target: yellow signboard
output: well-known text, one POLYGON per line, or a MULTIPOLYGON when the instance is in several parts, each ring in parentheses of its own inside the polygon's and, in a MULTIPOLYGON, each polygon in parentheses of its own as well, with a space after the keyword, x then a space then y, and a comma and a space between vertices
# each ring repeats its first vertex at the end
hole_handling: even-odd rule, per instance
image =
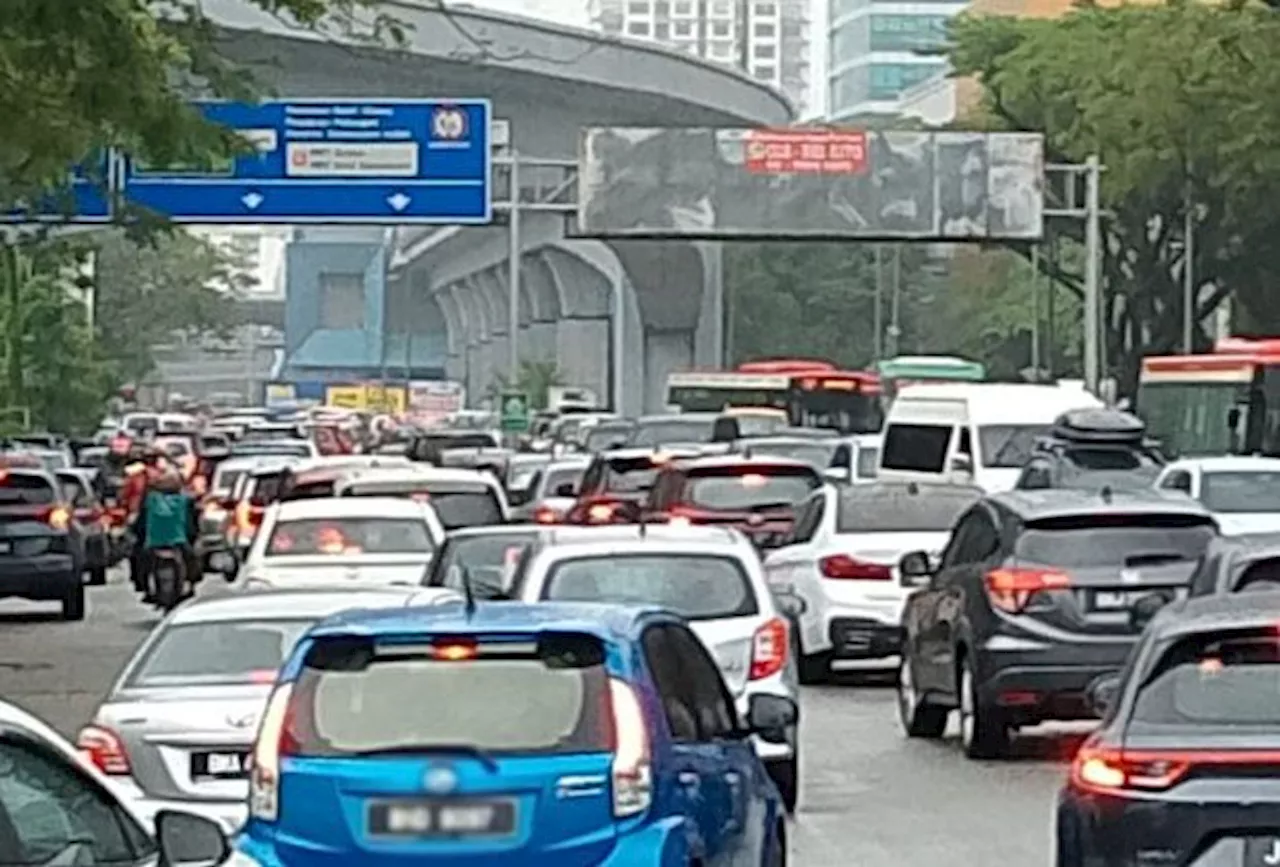
POLYGON ((329 386, 326 390, 326 405, 337 408, 355 410, 361 410, 366 408, 366 388, 362 386, 329 386))
POLYGON ((326 391, 326 405, 335 408, 383 413, 404 413, 407 408, 407 389, 399 386, 386 387, 376 384, 329 386, 326 391))

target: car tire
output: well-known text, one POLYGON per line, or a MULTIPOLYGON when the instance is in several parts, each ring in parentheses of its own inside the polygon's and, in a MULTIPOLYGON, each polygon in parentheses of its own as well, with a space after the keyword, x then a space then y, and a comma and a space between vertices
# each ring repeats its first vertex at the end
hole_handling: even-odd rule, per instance
POLYGON ((957 677, 962 750, 969 759, 994 759, 1003 757, 1008 751, 1010 736, 1008 725, 997 707, 982 702, 977 693, 976 681, 970 659, 966 655, 959 658, 957 677))
POLYGON ((950 710, 930 703, 919 693, 914 684, 914 677, 909 660, 904 657, 899 667, 897 687, 897 701, 900 721, 908 738, 939 739, 944 735, 950 710))
POLYGON ((799 623, 792 621, 790 633, 791 637, 792 653, 796 659, 798 680, 801 685, 817 685, 826 682, 830 676, 830 668, 832 655, 830 653, 804 654, 799 634, 799 623))
POLYGON ((70 622, 81 621, 85 618, 86 602, 85 585, 78 580, 62 599, 61 614, 62 620, 70 622))
POLYGON ((766 770, 778 789, 787 815, 794 815, 798 802, 798 783, 799 761, 798 746, 792 756, 785 759, 767 760, 766 765, 766 770))
POLYGON ((107 584, 107 568, 100 566, 88 570, 88 584, 92 586, 101 586, 107 584))

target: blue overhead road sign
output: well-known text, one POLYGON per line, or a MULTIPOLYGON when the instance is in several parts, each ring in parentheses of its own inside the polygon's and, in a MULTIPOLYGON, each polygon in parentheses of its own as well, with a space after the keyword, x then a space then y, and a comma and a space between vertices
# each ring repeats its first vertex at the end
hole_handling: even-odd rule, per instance
POLYGON ((209 119, 240 132, 257 150, 217 166, 149 166, 127 159, 121 187, 127 200, 181 223, 283 223, 382 224, 427 223, 480 224, 491 222, 490 177, 490 106, 487 100, 295 100, 257 104, 218 102, 196 103, 209 119))
POLYGON ((96 163, 73 169, 69 175, 67 186, 58 192, 47 195, 30 207, 23 207, 7 212, 0 210, 0 223, 7 224, 39 223, 43 222, 81 224, 111 222, 112 216, 111 189, 115 187, 113 175, 114 161, 105 152, 96 163))

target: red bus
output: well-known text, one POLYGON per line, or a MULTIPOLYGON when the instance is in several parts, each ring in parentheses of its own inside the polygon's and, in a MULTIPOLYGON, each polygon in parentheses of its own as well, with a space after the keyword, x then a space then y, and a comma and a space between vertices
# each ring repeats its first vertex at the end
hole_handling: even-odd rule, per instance
POLYGON ((879 432, 883 421, 880 379, 876 374, 864 371, 845 371, 826 361, 798 359, 772 359, 743 363, 733 371, 690 371, 670 374, 667 384, 667 404, 684 412, 721 412, 730 408, 767 407, 785 410, 791 425, 800 427, 829 428, 843 433, 862 434, 879 432))

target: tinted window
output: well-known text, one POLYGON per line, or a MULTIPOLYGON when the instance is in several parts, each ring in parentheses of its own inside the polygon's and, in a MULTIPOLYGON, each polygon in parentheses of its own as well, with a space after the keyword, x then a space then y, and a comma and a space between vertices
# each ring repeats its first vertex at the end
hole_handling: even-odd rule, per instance
POLYGON ((982 466, 994 468, 1020 468, 1029 460, 1038 439, 1048 435, 1052 429, 1050 425, 993 425, 978 427, 978 434, 982 466))
POLYGON ((878 474, 878 468, 880 456, 879 448, 872 447, 862 447, 858 450, 856 473, 858 478, 875 478, 878 474))
POLYGON ((1092 447, 1074 446, 1064 449, 1063 454, 1078 469, 1103 472, 1116 471, 1130 471, 1156 467, 1154 459, 1137 449, 1109 447, 1092 447))
MULTIPOLYGON (((512 644, 502 658, 487 658, 483 648, 474 660, 447 661, 416 655, 375 656, 363 666, 335 658, 325 670, 306 666, 298 682, 291 733, 299 741, 299 754, 326 756, 405 748, 455 747, 461 744, 493 753, 568 753, 605 751, 610 748, 612 717, 607 675, 602 664, 578 665, 568 658, 536 651, 520 652, 528 643, 512 644), (515 712, 495 712, 495 708, 519 709, 515 712)), ((597 641, 594 655, 598 664, 603 652, 597 641)), ((350 655, 369 653, 361 647, 350 655)))
POLYGON ((816 488, 822 484, 820 477, 811 468, 771 467, 736 467, 712 473, 699 473, 688 478, 680 498, 682 502, 701 508, 731 511, 745 511, 792 506, 802 501, 816 488))
POLYGON ((1079 568, 1117 566, 1153 559, 1198 560, 1216 534, 1214 527, 1202 519, 1159 515, 1101 515, 1076 517, 1033 523, 1018 538, 1014 555, 1020 560, 1039 564, 1079 568))
POLYGON ((1201 484, 1201 500, 1209 510, 1219 513, 1245 513, 1280 512, 1280 472, 1213 472, 1203 474, 1201 484))
POLYGON ((229 492, 233 490, 239 479, 245 475, 245 470, 227 470, 221 469, 217 471, 212 489, 219 492, 229 492))
POLYGON ((495 493, 485 485, 468 486, 450 485, 441 485, 428 483, 429 501, 445 529, 449 530, 467 527, 500 524, 504 521, 501 505, 495 493))
POLYGON ((744 437, 766 436, 776 432, 780 429, 788 426, 788 420, 784 417, 777 417, 764 415, 745 414, 729 416, 736 421, 739 434, 744 437))
POLYGON ((908 486, 885 486, 876 485, 843 490, 839 499, 836 521, 837 533, 907 532, 933 532, 950 530, 961 515, 983 495, 981 491, 963 488, 917 487, 914 494, 908 486))
POLYGON ((58 497, 50 480, 40 476, 16 473, 0 473, 0 506, 35 505, 46 505, 54 503, 58 497))
POLYGON ((457 588, 462 588, 463 570, 467 570, 474 580, 487 579, 486 583, 495 586, 508 586, 522 554, 532 544, 533 534, 524 533, 508 534, 500 534, 466 537, 455 537, 448 542, 441 555, 441 560, 436 570, 442 585, 457 588))
POLYGON ((567 468, 552 468, 546 471, 543 484, 544 496, 559 496, 557 489, 566 484, 571 484, 575 493, 581 483, 586 467, 569 467, 567 468))
POLYGON ((389 554, 431 552, 434 547, 425 523, 415 519, 365 518, 343 517, 284 521, 276 524, 267 545, 266 556, 287 556, 389 554))
POLYGON ((258 443, 250 442, 240 442, 232 446, 231 451, 232 456, 272 456, 295 457, 309 457, 312 453, 310 448, 304 443, 293 445, 265 442, 258 443))
POLYGON ((1228 637, 1202 636, 1174 645, 1164 656, 1137 696, 1132 718, 1136 723, 1183 725, 1274 726, 1280 715, 1280 648, 1273 635, 1228 637))
POLYGON ((669 420, 642 423, 638 425, 632 440, 632 445, 639 447, 648 447, 670 443, 710 443, 714 424, 709 420, 669 420))
POLYGON ((283 620, 235 621, 179 624, 165 629, 132 670, 125 685, 130 688, 154 687, 175 684, 242 684, 272 682, 282 662, 292 650, 298 639, 312 624, 311 620, 287 619, 283 620))
POLYGON ((651 459, 647 456, 643 458, 621 459, 611 459, 606 463, 607 477, 604 490, 617 493, 644 493, 652 488, 658 472, 651 459))
POLYGON ((942 473, 945 467, 947 452, 953 428, 949 426, 890 423, 887 428, 884 439, 882 465, 888 469, 934 473, 942 473))
POLYGON ((335 489, 335 479, 329 479, 290 484, 287 490, 280 497, 281 501, 293 501, 309 499, 321 499, 333 497, 335 489))
POLYGON ((589 431, 584 440, 584 448, 589 452, 595 452, 624 446, 630 443, 633 429, 631 426, 617 426, 599 425, 589 431))
POLYGON ((270 475, 257 476, 253 483, 251 499, 254 503, 262 505, 271 503, 277 500, 284 486, 284 473, 274 473, 270 475))
POLYGON ((552 566, 543 590, 545 600, 659 605, 692 620, 748 616, 758 613, 753 590, 739 563, 729 558, 695 555, 628 555, 575 558, 552 566))

